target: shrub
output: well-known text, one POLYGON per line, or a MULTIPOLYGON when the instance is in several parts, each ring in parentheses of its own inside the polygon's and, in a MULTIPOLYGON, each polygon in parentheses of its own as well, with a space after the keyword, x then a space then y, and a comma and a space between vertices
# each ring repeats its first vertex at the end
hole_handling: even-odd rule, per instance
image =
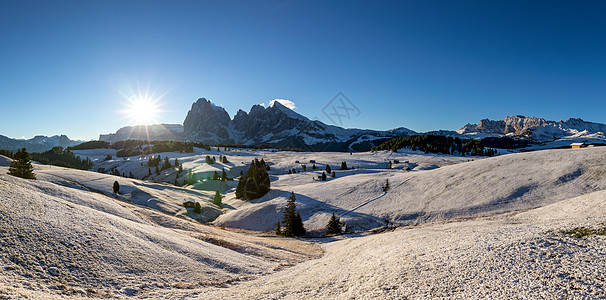
POLYGON ((118 182, 116 180, 113 184, 113 192, 117 194, 118 194, 119 190, 120 190, 120 186, 118 182))

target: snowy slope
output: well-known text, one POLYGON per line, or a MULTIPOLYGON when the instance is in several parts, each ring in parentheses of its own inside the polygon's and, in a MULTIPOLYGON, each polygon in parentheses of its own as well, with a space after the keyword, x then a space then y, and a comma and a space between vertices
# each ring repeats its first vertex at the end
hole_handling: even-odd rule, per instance
POLYGON ((86 177, 85 171, 76 172, 54 167, 36 166, 37 180, 26 180, 6 175, 7 167, 0 167, 0 265, 0 296, 13 298, 22 295, 37 299, 63 296, 118 297, 133 296, 169 298, 171 294, 196 287, 221 286, 230 282, 246 280, 280 269, 280 263, 289 264, 306 259, 319 253, 316 247, 294 241, 284 241, 227 232, 180 219, 106 196, 104 178, 86 177), (66 179, 72 176, 82 181, 84 186, 66 179), (86 185, 97 189, 103 193, 92 192, 86 185))
MULTIPOLYGON (((337 169, 337 178, 330 178, 325 182, 312 180, 312 174, 278 175, 272 183, 272 191, 264 197, 241 205, 218 218, 214 224, 257 230, 271 230, 280 217, 290 191, 294 191, 297 197, 297 204, 307 229, 322 230, 333 212, 341 217, 351 230, 364 230, 387 225, 408 225, 455 218, 465 218, 535 208, 606 188, 606 166, 601 162, 606 154, 606 148, 597 148, 553 150, 513 154, 444 166, 437 169, 406 172, 399 170, 389 170, 374 168, 369 164, 364 168, 342 172, 337 169), (391 185, 387 193, 382 192, 387 179, 391 185)), ((411 156, 409 164, 415 164, 426 167, 432 163, 430 159, 415 162, 411 156)), ((445 157, 441 159, 462 159, 445 157)), ((404 156, 399 159, 404 162, 404 156)))

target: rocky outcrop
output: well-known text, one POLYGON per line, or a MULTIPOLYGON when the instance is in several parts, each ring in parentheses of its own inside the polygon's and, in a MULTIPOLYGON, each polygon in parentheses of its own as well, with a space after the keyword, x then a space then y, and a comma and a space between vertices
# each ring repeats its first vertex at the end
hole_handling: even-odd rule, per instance
POLYGON ((582 119, 572 118, 565 121, 551 121, 536 117, 520 116, 508 116, 501 120, 495 120, 483 119, 477 124, 468 124, 456 131, 460 134, 471 134, 502 135, 520 136, 529 138, 539 141, 547 141, 582 134, 603 134, 606 130, 606 125, 604 124, 583 121, 582 119))

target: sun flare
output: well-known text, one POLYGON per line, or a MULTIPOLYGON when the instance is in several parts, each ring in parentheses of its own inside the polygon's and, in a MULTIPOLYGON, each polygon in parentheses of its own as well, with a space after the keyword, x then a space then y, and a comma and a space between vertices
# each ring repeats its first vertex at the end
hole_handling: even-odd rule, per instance
POLYGON ((142 97, 136 96, 129 99, 126 111, 128 118, 132 120, 136 125, 150 125, 155 122, 159 112, 159 108, 156 100, 146 97, 142 97))

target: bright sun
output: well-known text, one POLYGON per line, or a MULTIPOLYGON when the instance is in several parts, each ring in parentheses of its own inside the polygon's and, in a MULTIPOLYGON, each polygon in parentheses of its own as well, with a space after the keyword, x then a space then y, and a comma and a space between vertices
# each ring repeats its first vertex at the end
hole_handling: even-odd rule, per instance
POLYGON ((134 97, 129 99, 129 103, 126 111, 130 119, 137 125, 150 125, 154 123, 156 119, 157 115, 159 111, 156 101, 145 97, 134 97))

